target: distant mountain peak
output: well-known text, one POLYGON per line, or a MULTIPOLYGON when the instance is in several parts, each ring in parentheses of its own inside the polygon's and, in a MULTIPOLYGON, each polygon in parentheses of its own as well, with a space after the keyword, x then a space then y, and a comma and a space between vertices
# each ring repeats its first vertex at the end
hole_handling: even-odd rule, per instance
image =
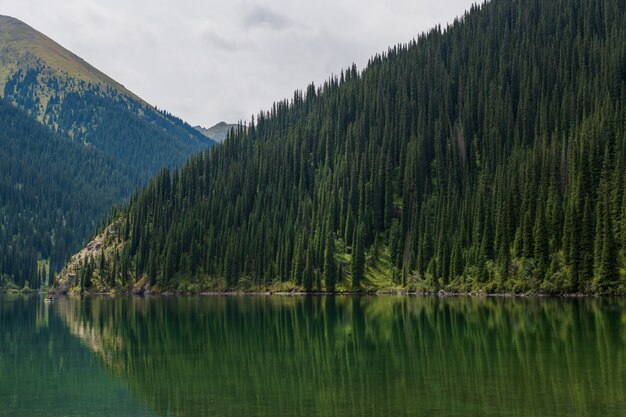
POLYGON ((241 125, 238 124, 230 124, 222 121, 209 128, 205 128, 201 126, 195 126, 195 129, 214 141, 222 143, 225 140, 227 135, 230 130, 241 125))

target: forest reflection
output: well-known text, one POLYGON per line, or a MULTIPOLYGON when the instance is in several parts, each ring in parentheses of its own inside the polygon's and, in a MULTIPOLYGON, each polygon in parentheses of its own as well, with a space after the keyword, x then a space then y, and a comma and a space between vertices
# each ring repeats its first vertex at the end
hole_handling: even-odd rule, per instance
POLYGON ((67 327, 56 313, 55 305, 45 304, 39 295, 22 295, 0 294, 0 417, 59 417, 81 417, 138 416, 147 417, 155 415, 146 405, 128 392, 125 380, 111 377, 108 367, 104 365, 82 344, 68 332, 67 327))
POLYGON ((626 407, 625 305, 623 299, 547 299, 390 297, 199 296, 195 297, 170 297, 61 299, 55 307, 73 334, 100 358, 112 374, 127 381, 129 390, 160 415, 193 416, 226 415, 283 416, 300 415, 341 416, 463 415, 556 416, 618 414, 626 407))

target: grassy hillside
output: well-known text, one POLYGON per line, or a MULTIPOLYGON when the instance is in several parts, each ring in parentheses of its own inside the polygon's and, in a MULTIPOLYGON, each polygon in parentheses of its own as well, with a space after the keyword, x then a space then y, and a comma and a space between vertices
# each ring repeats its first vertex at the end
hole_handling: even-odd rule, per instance
MULTIPOLYGON (((95 68, 81 58, 61 46, 43 34, 38 32, 24 23, 12 17, 0 15, 0 91, 4 91, 4 87, 9 78, 19 69, 32 68, 43 66, 60 76, 72 78, 76 80, 100 85, 102 87, 115 89, 118 93, 127 95, 139 101, 142 100, 117 82, 95 68)), ((53 91, 47 91, 43 93, 43 102, 47 102, 46 100, 53 91)))

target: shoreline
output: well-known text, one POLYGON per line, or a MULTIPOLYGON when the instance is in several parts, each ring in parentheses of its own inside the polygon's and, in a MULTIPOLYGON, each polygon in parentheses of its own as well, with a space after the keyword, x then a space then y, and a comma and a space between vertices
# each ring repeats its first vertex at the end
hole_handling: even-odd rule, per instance
MULTIPOLYGON (((49 291, 45 294, 52 297, 87 296, 103 296, 114 297, 121 296, 126 297, 131 296, 135 297, 154 296, 203 296, 207 297, 216 296, 262 296, 305 297, 310 296, 314 297, 329 296, 388 296, 411 297, 427 297, 450 298, 454 297, 497 298, 544 298, 567 299, 594 298, 624 298, 626 294, 614 294, 610 295, 579 293, 549 294, 545 293, 495 293, 473 292, 447 292, 443 291, 433 292, 389 291, 367 291, 321 292, 285 291, 162 291, 150 291, 140 292, 124 291, 102 292, 92 291, 78 292, 63 292, 49 291)), ((33 294, 33 292, 19 292, 13 294, 33 294)))

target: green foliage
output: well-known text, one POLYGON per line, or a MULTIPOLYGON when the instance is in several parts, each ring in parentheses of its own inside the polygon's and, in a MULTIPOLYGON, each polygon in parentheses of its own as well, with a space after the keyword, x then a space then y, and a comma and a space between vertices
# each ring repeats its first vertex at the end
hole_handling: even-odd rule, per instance
POLYGON ((243 277, 255 288, 285 282, 308 291, 319 287, 320 274, 325 272, 327 290, 332 236, 347 246, 337 253, 341 272, 337 288, 365 288, 380 280, 373 275, 384 269, 399 287, 428 291, 551 292, 624 292, 618 268, 624 268, 624 168, 626 164, 626 31, 626 9, 616 0, 568 0, 515 2, 496 0, 473 8, 445 30, 437 28, 372 59, 361 73, 353 66, 320 86, 296 92, 291 100, 278 103, 229 135, 223 145, 195 157, 179 171, 164 170, 134 197, 122 217, 129 262, 136 266, 136 277, 149 272, 163 288, 179 289, 181 277, 208 277, 208 282, 226 282, 226 288, 237 289, 243 277), (389 253, 391 267, 381 268, 380 253, 389 253), (147 267, 146 259, 157 259, 156 272, 147 267))

